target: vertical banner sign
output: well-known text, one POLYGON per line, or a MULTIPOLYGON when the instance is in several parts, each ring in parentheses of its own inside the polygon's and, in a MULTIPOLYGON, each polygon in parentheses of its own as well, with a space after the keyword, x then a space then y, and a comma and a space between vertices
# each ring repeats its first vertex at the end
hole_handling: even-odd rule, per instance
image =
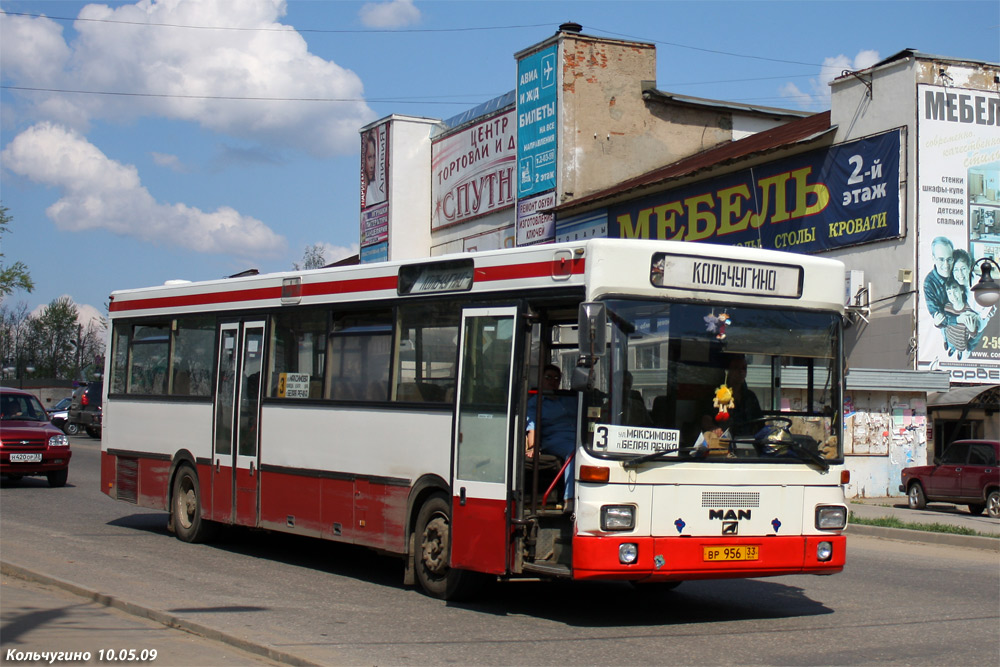
MULTIPOLYGON (((388 123, 382 123, 363 132, 361 138, 361 197, 360 244, 361 248, 381 244, 387 248, 389 220, 388 181, 389 163, 388 149, 389 129, 388 123)), ((378 260, 365 260, 366 254, 361 253, 361 262, 378 260)), ((373 257, 369 252, 368 257, 373 257)))
POLYGON ((558 98, 557 93, 557 44, 548 48, 530 55, 518 61, 517 103, 518 181, 518 197, 526 197, 556 187, 557 111, 558 98))
POLYGON ((917 320, 919 369, 948 370, 953 383, 1000 383, 1000 319, 995 308, 982 308, 972 296, 970 285, 979 281, 981 264, 973 271, 973 264, 985 257, 1000 262, 1000 96, 998 92, 920 84, 918 88, 918 188, 917 207, 919 234, 917 270, 920 288, 917 320))
POLYGON ((432 196, 433 206, 431 229, 436 230, 479 217, 513 206, 516 196, 514 186, 516 155, 515 111, 511 110, 484 120, 435 142, 432 146, 432 196))
POLYGON ((892 238, 900 236, 899 187, 900 133, 893 131, 784 159, 637 199, 608 209, 609 237, 693 241, 810 253, 892 238))

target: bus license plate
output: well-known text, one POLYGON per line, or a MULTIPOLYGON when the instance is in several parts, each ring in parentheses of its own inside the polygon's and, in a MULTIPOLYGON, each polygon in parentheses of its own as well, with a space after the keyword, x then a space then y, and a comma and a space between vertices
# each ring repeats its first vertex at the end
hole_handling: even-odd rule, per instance
POLYGON ((759 545, 752 545, 728 546, 724 545, 720 546, 703 547, 703 560, 706 562, 729 561, 751 561, 759 559, 759 545))
POLYGON ((12 463, 19 462, 42 462, 42 453, 10 453, 10 460, 12 463))

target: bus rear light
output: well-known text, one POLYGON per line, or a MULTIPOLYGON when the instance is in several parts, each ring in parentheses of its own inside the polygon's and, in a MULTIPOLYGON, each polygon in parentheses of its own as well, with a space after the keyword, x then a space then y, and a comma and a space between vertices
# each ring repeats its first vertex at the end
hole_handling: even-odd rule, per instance
POLYGON ((623 543, 619 545, 619 559, 621 564, 629 565, 635 563, 638 558, 638 545, 634 543, 623 543))
POLYGON ((635 507, 631 505, 606 505, 601 507, 601 527, 603 531, 615 531, 632 530, 635 525, 635 507))
POLYGON ((850 471, 846 469, 842 469, 840 476, 840 482, 843 486, 850 483, 850 471))
POLYGON ((610 476, 610 468, 601 466, 582 465, 580 469, 580 480, 585 482, 608 483, 610 476))
POLYGON ((831 542, 823 541, 817 544, 816 556, 818 561, 825 562, 831 560, 833 555, 833 547, 831 542))

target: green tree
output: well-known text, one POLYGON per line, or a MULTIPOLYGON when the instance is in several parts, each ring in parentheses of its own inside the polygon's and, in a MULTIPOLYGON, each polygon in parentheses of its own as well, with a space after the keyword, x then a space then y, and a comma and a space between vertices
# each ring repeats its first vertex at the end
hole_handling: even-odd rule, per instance
POLYGON ((76 347, 75 342, 80 336, 80 326, 77 321, 78 311, 76 304, 68 297, 63 296, 54 300, 29 322, 29 343, 34 356, 35 376, 72 378, 75 369, 76 347))
POLYGON ((306 246, 303 257, 303 261, 301 265, 298 263, 292 263, 295 271, 321 268, 327 264, 324 254, 324 250, 321 243, 317 243, 312 245, 306 246))
POLYGON ((0 303, 0 360, 3 370, 3 378, 20 378, 25 376, 27 366, 31 363, 27 353, 28 329, 28 324, 30 320, 27 303, 23 301, 12 307, 7 303, 0 303))
MULTIPOLYGON (((28 292, 32 292, 34 285, 26 266, 22 261, 18 261, 9 266, 7 266, 0 262, 0 299, 8 295, 15 289, 22 289, 28 292)), ((0 206, 0 237, 10 231, 8 227, 13 218, 8 215, 6 207, 0 206)), ((0 251, 0 260, 5 256, 0 251)))

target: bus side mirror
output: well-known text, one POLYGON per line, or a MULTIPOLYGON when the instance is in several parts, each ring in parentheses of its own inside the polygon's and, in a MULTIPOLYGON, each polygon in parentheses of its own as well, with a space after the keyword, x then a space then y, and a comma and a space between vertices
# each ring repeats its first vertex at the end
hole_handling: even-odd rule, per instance
POLYGON ((606 345, 606 325, 607 321, 605 305, 599 302, 584 302, 579 305, 578 326, 578 344, 581 355, 585 355, 592 358, 603 356, 606 345))

